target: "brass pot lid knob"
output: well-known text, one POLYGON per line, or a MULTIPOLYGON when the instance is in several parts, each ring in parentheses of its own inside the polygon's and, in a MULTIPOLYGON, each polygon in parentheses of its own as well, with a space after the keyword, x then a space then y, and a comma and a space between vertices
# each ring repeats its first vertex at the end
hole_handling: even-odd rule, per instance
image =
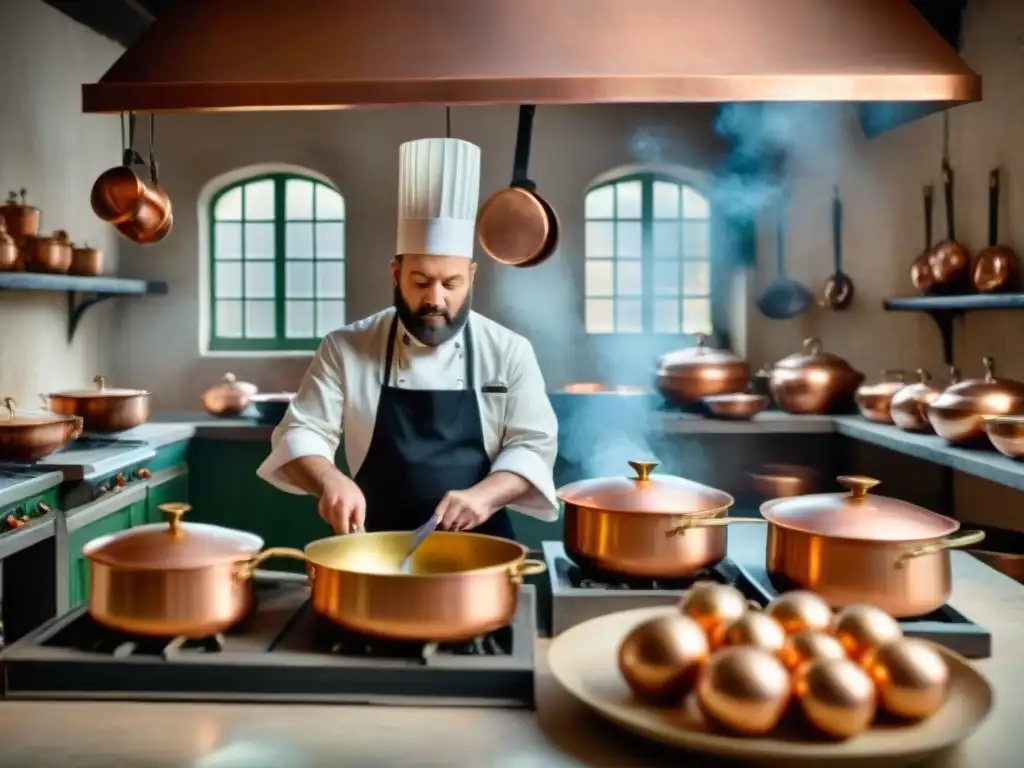
POLYGON ((880 481, 874 478, 858 475, 844 475, 837 478, 838 483, 851 491, 851 498, 856 499, 864 499, 870 490, 880 484, 880 481))
POLYGON ((822 349, 821 341, 815 337, 808 337, 803 343, 804 353, 809 356, 816 356, 821 353, 822 349))
POLYGON ((96 385, 97 389, 102 390, 106 389, 106 377, 102 375, 95 375, 93 381, 93 383, 96 385))
POLYGON ((989 356, 983 358, 983 364, 985 372, 984 380, 987 382, 992 382, 995 378, 995 362, 993 358, 989 356))
POLYGON ((171 535, 175 537, 181 537, 184 533, 181 527, 181 521, 184 515, 191 509, 190 505, 183 503, 167 503, 159 506, 158 508, 163 514, 168 524, 171 535))
POLYGON ((15 413, 17 406, 16 401, 11 397, 5 397, 3 400, 3 404, 7 411, 9 420, 13 422, 15 418, 15 413))
POLYGON ((653 470, 658 466, 658 462, 648 461, 639 461, 631 460, 627 462, 637 475, 636 479, 642 482, 648 481, 653 470))

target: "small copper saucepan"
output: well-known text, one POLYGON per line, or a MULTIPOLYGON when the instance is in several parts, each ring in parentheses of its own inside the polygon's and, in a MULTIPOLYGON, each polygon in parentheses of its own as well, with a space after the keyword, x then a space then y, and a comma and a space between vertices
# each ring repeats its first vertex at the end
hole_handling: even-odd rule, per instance
POLYGON ((924 189, 924 248, 914 260, 910 270, 911 281, 916 290, 923 295, 930 293, 935 283, 931 267, 931 256, 933 248, 933 213, 934 191, 932 185, 927 185, 924 189))
POLYGON ((1018 258, 1013 249, 998 243, 998 229, 1000 194, 1000 171, 996 169, 990 172, 988 223, 988 246, 977 255, 972 271, 972 284, 979 293, 993 293, 1011 290, 1016 284, 1019 269, 1018 258))
POLYGON ((965 289, 969 284, 970 257, 965 247, 955 239, 954 182, 953 170, 948 161, 943 160, 943 181, 947 226, 947 238, 935 246, 930 257, 930 265, 934 282, 933 290, 945 293, 956 293, 965 289))
POLYGON ((519 267, 537 266, 547 260, 556 250, 559 239, 559 224, 557 216, 549 204, 535 192, 536 186, 528 177, 528 171, 535 105, 521 105, 520 110, 512 180, 510 186, 494 194, 484 203, 479 212, 477 222, 478 241, 482 250, 490 257, 502 264, 519 267))

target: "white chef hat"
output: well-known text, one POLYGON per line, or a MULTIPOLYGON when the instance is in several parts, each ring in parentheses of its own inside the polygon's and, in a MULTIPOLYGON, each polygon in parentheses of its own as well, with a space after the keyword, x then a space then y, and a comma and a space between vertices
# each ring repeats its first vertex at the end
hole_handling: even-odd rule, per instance
POLYGON ((406 142, 400 146, 399 191, 397 239, 396 254, 414 253, 472 258, 475 239, 475 224, 479 200, 480 172, 480 147, 466 141, 448 138, 433 138, 406 142))

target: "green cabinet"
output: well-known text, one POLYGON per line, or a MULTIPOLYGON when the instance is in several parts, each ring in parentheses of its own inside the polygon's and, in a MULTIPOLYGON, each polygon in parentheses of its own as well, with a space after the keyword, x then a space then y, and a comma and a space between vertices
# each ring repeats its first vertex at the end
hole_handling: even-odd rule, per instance
MULTIPOLYGON (((82 554, 82 548, 91 541, 106 534, 115 533, 132 527, 134 520, 141 520, 145 518, 147 505, 145 495, 142 498, 115 509, 68 533, 68 548, 69 564, 68 577, 70 606, 76 607, 85 603, 88 597, 89 587, 89 562, 82 554)), ((89 513, 90 508, 108 502, 104 500, 83 508, 76 514, 83 515, 89 513)), ((74 517, 69 518, 69 529, 74 517)))
MULTIPOLYGON (((163 515, 158 508, 162 505, 169 503, 187 503, 189 499, 189 471, 183 467, 179 467, 154 475, 149 484, 145 518, 142 522, 151 523, 163 521, 163 515)), ((133 525, 139 524, 133 521, 133 525)))

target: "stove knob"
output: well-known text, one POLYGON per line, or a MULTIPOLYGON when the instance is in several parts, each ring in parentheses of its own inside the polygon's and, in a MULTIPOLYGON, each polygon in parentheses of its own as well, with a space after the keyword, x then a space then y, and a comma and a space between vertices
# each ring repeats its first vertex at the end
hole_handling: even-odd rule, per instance
POLYGON ((101 485, 96 488, 94 495, 94 498, 98 499, 106 494, 110 491, 110 487, 107 485, 101 485))
POLYGON ((143 480, 147 480, 152 477, 152 473, 148 469, 143 467, 136 470, 136 477, 143 480))
POLYGON ((115 483, 118 488, 123 488, 127 484, 127 480, 124 475, 119 473, 115 478, 115 483))

